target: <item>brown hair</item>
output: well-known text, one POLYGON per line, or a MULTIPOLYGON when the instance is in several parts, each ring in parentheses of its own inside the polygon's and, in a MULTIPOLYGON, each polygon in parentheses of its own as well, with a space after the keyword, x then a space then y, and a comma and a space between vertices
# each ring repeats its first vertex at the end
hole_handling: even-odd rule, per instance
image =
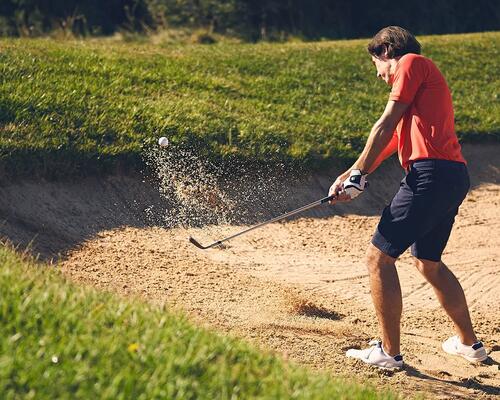
POLYGON ((367 48, 368 52, 375 57, 381 56, 387 48, 387 58, 393 58, 400 57, 406 54, 411 53, 420 54, 421 50, 421 45, 413 35, 405 29, 397 26, 388 26, 388 27, 381 29, 372 39, 367 48))

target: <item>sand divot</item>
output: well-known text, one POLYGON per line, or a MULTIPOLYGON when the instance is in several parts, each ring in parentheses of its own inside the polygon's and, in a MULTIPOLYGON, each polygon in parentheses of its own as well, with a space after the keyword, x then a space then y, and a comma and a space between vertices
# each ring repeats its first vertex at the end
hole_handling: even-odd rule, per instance
POLYGON ((336 311, 323 305, 322 302, 318 303, 311 299, 306 293, 302 293, 288 289, 289 290, 285 290, 286 301, 288 305, 288 314, 318 319, 324 319, 334 321, 338 321, 344 317, 336 311))

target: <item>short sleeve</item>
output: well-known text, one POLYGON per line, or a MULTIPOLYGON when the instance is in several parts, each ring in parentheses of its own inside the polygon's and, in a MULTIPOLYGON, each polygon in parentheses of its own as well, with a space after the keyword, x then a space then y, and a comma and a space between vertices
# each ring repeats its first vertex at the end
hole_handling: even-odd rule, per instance
POLYGON ((409 54, 402 57, 399 61, 394 75, 391 93, 390 92, 389 100, 398 101, 409 105, 413 100, 425 77, 425 60, 423 57, 413 54, 409 54))

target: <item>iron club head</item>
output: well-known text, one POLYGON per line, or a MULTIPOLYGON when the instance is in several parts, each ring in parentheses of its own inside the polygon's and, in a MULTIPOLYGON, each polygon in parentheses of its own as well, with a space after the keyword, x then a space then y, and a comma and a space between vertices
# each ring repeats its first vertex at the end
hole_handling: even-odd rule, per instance
POLYGON ((190 242, 198 248, 201 249, 205 249, 205 247, 201 245, 198 241, 191 236, 190 235, 189 240, 190 242))

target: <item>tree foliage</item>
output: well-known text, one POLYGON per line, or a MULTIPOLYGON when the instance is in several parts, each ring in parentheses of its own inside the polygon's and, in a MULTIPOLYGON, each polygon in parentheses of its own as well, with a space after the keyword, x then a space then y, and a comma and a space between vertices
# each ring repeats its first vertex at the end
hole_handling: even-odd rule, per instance
POLYGON ((384 26, 394 24, 407 27, 416 34, 456 33, 500 29, 500 3, 496 0, 408 0, 398 3, 387 0, 372 1, 364 0, 351 1, 345 0, 156 0, 1 0, 0 5, 0 34, 7 35, 30 36, 42 35, 55 30, 81 35, 94 34, 110 34, 123 28, 132 31, 157 30, 174 27, 206 28, 212 32, 237 35, 247 40, 280 40, 292 35, 307 39, 368 37, 384 26))

